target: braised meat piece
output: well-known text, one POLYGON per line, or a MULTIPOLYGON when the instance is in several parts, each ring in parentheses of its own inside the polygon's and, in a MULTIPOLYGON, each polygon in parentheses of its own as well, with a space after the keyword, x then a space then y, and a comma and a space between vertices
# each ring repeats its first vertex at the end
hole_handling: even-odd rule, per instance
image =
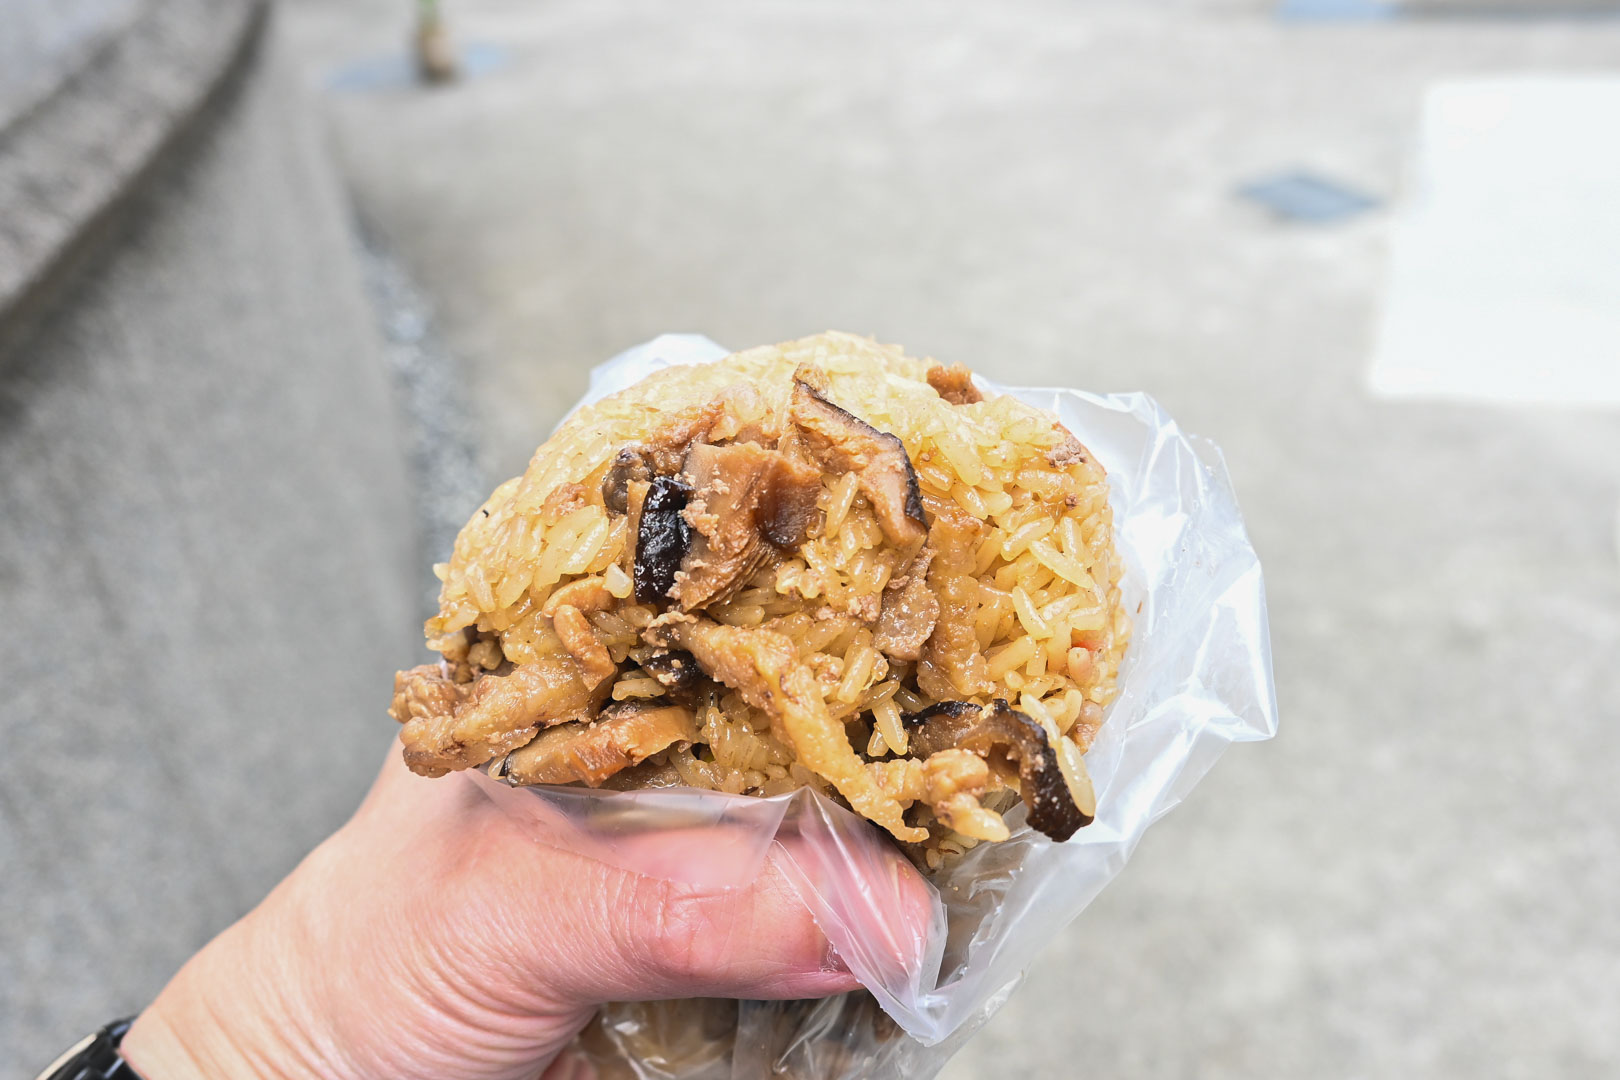
POLYGON ((1064 468, 1075 463, 1083 463, 1087 460, 1088 450, 1075 436, 1060 425, 1054 425, 1062 436, 1061 442, 1055 447, 1046 451, 1044 455, 1049 464, 1056 468, 1064 468))
POLYGON ((807 364, 796 371, 790 404, 790 416, 811 455, 828 471, 839 473, 856 472, 859 489, 871 503, 886 538, 896 546, 911 547, 920 544, 927 534, 928 526, 917 477, 901 440, 893 434, 882 432, 828 400, 816 384, 824 383, 825 376, 807 364))
POLYGON ((679 742, 692 743, 696 738, 695 718, 691 709, 666 703, 627 702, 605 709, 597 721, 554 727, 508 755, 490 769, 491 775, 513 785, 584 783, 598 788, 610 777, 679 742))
POLYGON ((565 648, 578 665, 585 684, 593 690, 616 674, 618 669, 608 650, 601 642, 590 623, 579 609, 564 603, 556 608, 553 615, 553 628, 565 648))
POLYGON ((537 727, 546 727, 593 715, 608 685, 604 682, 596 693, 587 687, 573 658, 558 652, 513 668, 504 675, 486 674, 470 683, 459 684, 446 677, 439 665, 425 665, 397 673, 390 715, 404 725, 401 735, 405 759, 413 772, 437 777, 453 769, 477 766, 528 741, 537 727))
POLYGON ((546 599, 541 610, 544 615, 553 618, 560 607, 571 606, 581 612, 609 611, 619 602, 608 590, 601 577, 592 576, 577 579, 559 587, 546 599))
POLYGON ((939 609, 936 624, 924 648, 917 674, 918 687, 931 698, 969 697, 989 693, 993 686, 976 636, 975 621, 980 595, 975 568, 977 547, 984 527, 979 520, 944 502, 937 504, 929 544, 936 552, 927 572, 927 590, 937 598, 939 609))
MULTIPOLYGON (((948 747, 923 759, 908 757, 886 759, 869 763, 866 770, 886 793, 905 803, 925 802, 939 821, 952 830, 979 840, 1000 841, 1008 838, 1008 829, 1000 815, 984 807, 981 800, 987 791, 1001 785, 984 758, 968 750, 948 747)), ((977 714, 977 706, 969 706, 977 714)))
POLYGON ((948 827, 964 834, 991 841, 1008 839, 1009 830, 999 815, 985 809, 981 801, 991 781, 991 773, 986 761, 969 749, 953 748, 930 755, 922 765, 926 787, 924 798, 937 818, 948 827))
POLYGON ((674 587, 682 610, 691 611, 729 596, 771 557, 771 544, 794 549, 802 543, 816 512, 821 488, 819 471, 779 452, 749 442, 723 446, 696 444, 690 448, 683 478, 692 490, 684 515, 694 534, 674 587))
POLYGON ((936 364, 927 371, 926 378, 929 385, 945 400, 955 405, 962 405, 976 403, 983 400, 983 396, 972 382, 971 373, 964 365, 954 364, 947 366, 936 364))
POLYGON ((638 447, 653 475, 672 475, 681 469, 688 451, 692 444, 707 437, 710 430, 723 415, 726 401, 722 395, 701 406, 685 409, 664 423, 638 447))
POLYGON ((880 614, 873 632, 873 646, 893 659, 912 661, 920 659, 923 647, 933 630, 939 615, 940 605, 927 583, 927 569, 933 557, 932 549, 925 547, 908 569, 905 577, 891 581, 882 594, 880 614))

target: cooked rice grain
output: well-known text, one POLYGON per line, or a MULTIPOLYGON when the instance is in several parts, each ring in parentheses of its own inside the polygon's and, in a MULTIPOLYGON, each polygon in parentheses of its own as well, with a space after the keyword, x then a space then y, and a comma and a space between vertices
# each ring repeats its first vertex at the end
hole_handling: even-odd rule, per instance
MULTIPOLYGON (((442 582, 441 609, 426 625, 429 643, 450 657, 466 654, 464 633, 492 644, 478 657, 526 664, 561 647, 544 607, 560 588, 590 578, 589 627, 620 667, 608 696, 619 703, 658 698, 665 688, 628 658, 660 611, 633 601, 631 522, 604 506, 603 479, 619 450, 685 426, 713 437, 751 433, 773 439, 784 431, 795 370, 808 363, 825 375, 825 398, 903 443, 931 515, 961 515, 949 534, 968 547, 935 563, 928 583, 966 573, 969 589, 953 589, 930 639, 961 629, 950 670, 940 670, 943 653, 926 652, 922 664, 894 660, 874 648, 872 628, 888 584, 904 576, 914 553, 891 545, 854 472, 824 475, 817 520, 799 550, 777 554, 734 595, 703 613, 732 627, 763 627, 791 639, 833 717, 865 732, 856 750, 887 762, 905 762, 911 739, 902 718, 945 697, 1013 701, 1047 731, 1072 792, 1090 793, 1081 756, 1095 734, 1101 708, 1112 700, 1131 622, 1122 609, 1105 474, 1088 453, 1047 458, 1071 437, 1046 413, 1006 396, 958 406, 943 400, 926 381, 931 363, 852 335, 833 333, 747 351, 716 363, 657 372, 633 388, 576 411, 539 450, 523 475, 500 486, 461 530, 450 562, 434 567, 442 582), (941 690, 986 678, 972 694, 941 690)), ((773 732, 771 718, 723 686, 699 707, 700 745, 676 747, 657 759, 686 785, 740 793, 771 794, 806 784, 829 790, 773 732)), ((972 847, 979 839, 947 829, 919 802, 907 819, 930 827, 925 864, 972 847)), ((984 804, 1008 798, 1006 783, 993 783, 984 804)))

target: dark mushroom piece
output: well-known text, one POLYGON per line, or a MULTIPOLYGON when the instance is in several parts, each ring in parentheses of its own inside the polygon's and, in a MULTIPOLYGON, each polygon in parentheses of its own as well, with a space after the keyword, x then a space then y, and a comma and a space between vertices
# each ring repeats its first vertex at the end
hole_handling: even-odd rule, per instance
POLYGON ((695 703, 709 685, 709 681, 691 653, 681 650, 658 649, 641 661, 640 666, 652 676, 672 699, 685 704, 695 703))
POLYGON ((684 780, 674 765, 668 763, 658 764, 651 759, 612 775, 602 783, 601 788, 607 790, 629 791, 683 786, 684 780))
POLYGON ((955 746, 960 739, 979 717, 982 707, 966 701, 944 700, 915 712, 902 714, 902 723, 914 729, 911 740, 915 755, 925 758, 935 752, 955 746))
POLYGON ((767 451, 772 455, 766 481, 755 511, 756 524, 764 539, 781 549, 791 551, 803 544, 820 513, 818 503, 822 490, 820 472, 808 463, 795 460, 777 451, 767 451))
POLYGON ((668 599, 677 573, 691 545, 691 529, 683 514, 691 494, 690 488, 679 476, 658 476, 652 480, 640 509, 635 552, 633 580, 635 600, 639 603, 655 603, 668 599))
POLYGON ((887 540, 904 548, 921 543, 929 530, 917 476, 900 438, 881 431, 830 401, 811 381, 821 381, 820 371, 803 365, 795 375, 789 414, 811 455, 826 470, 839 473, 856 472, 859 488, 871 503, 887 540))
POLYGON ((641 448, 632 446, 621 449, 604 476, 601 491, 605 507, 613 514, 622 515, 627 513, 629 485, 634 481, 649 482, 653 474, 645 453, 641 448))
POLYGON ((1005 700, 998 698, 987 708, 960 701, 944 701, 902 718, 912 728, 911 751, 921 758, 951 747, 969 750, 990 760, 997 753, 1016 763, 1020 781, 1020 796, 1028 808, 1028 824, 1056 841, 1065 841, 1078 829, 1093 822, 1094 817, 1077 806, 1060 767, 1055 749, 1051 746, 1041 725, 1028 715, 1011 708, 1005 700))

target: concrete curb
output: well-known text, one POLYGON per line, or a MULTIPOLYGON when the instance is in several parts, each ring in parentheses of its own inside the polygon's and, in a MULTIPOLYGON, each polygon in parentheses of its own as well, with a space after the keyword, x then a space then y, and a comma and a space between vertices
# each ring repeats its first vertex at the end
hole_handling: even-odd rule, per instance
POLYGON ((268 0, 153 0, 127 29, 0 134, 0 353, 12 342, 60 282, 89 251, 144 175, 188 127, 249 51, 264 21, 268 0))

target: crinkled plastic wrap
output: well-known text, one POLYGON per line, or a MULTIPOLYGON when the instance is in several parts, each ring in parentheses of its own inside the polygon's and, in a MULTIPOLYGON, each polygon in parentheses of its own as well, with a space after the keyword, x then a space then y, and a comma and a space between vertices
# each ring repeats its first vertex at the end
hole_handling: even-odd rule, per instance
MULTIPOLYGON (((1147 395, 1004 387, 985 381, 984 386, 1054 412, 1108 470, 1117 544, 1125 565, 1122 594, 1136 625, 1119 677, 1119 692, 1086 759, 1097 793, 1097 820, 1058 844, 1024 826, 1022 806, 1008 815, 1012 839, 979 845, 931 875, 933 914, 926 928, 885 918, 916 871, 880 830, 811 789, 769 799, 676 789, 613 793, 577 788, 508 788, 477 773, 475 779, 510 812, 530 822, 538 840, 644 874, 713 887, 746 885, 773 852, 838 953, 868 991, 815 1002, 681 1002, 608 1006, 584 1040, 603 1078, 740 1080, 774 1076, 824 1080, 934 1076, 952 1051, 1002 1005, 1053 936, 1081 912, 1122 867, 1149 825, 1181 801, 1229 742, 1266 739, 1275 733, 1276 716, 1262 576, 1216 446, 1184 431, 1147 395)), ((727 351, 702 336, 665 335, 593 370, 587 403, 631 385, 658 368, 718 360, 727 351)))

